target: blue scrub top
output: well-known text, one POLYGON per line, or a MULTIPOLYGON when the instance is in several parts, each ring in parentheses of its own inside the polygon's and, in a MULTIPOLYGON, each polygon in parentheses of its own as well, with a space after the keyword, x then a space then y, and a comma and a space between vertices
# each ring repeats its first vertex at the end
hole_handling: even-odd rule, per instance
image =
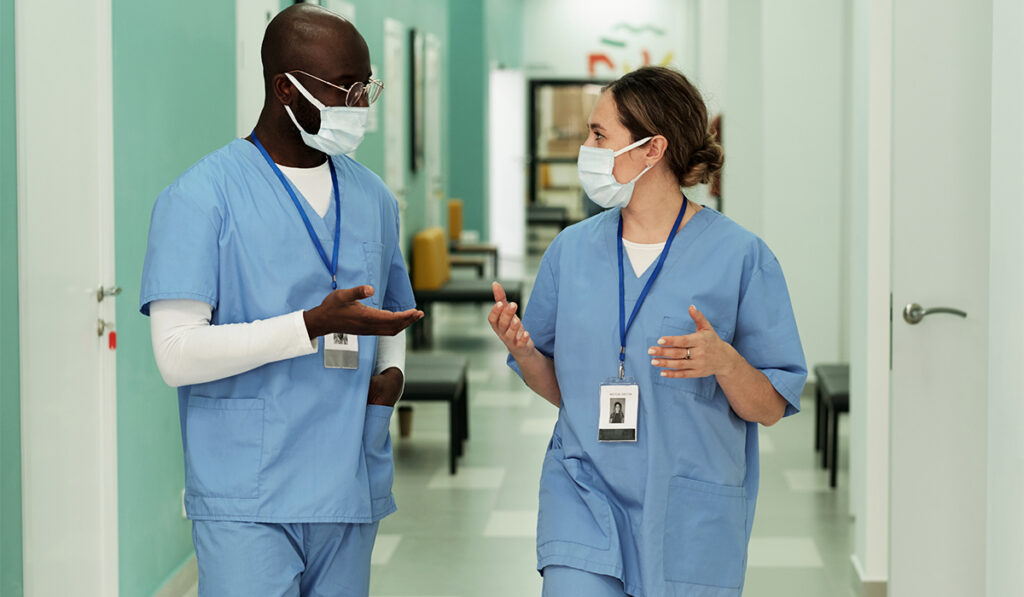
MULTIPOLYGON (((368 382, 375 364, 377 337, 360 337, 358 370, 324 369, 322 341, 316 354, 270 363, 236 376, 178 388, 186 483, 185 507, 191 519, 273 522, 375 522, 396 509, 391 490, 393 471, 389 430, 391 407, 367 404, 368 382)), ((331 292, 331 280, 289 195, 255 146, 238 138, 195 164, 161 193, 153 210, 140 299, 142 313, 148 314, 150 301, 165 299, 194 299, 211 304, 213 325, 250 322, 315 307, 331 292)), ((339 181, 341 216, 338 288, 371 284, 377 292, 364 303, 393 312, 413 308, 415 301, 399 245, 398 204, 379 177, 349 157, 332 157, 339 181)), ((302 205, 324 247, 334 246, 335 202, 322 218, 303 200, 302 205)))
MULTIPOLYGON (((522 321, 541 353, 553 358, 562 402, 542 470, 538 530, 538 570, 550 565, 569 566, 622 579, 629 595, 725 597, 741 595, 758 485, 758 427, 737 417, 713 376, 699 379, 663 379, 646 351, 661 337, 685 335, 697 330, 687 310, 691 303, 704 313, 716 332, 767 378, 787 401, 786 415, 797 413, 807 368, 780 264, 762 240, 716 211, 704 207, 678 232, 661 272, 641 308, 627 338, 625 376, 635 378, 640 388, 637 443, 598 443, 599 385, 617 375, 619 350, 617 244, 618 209, 610 210, 563 230, 545 253, 522 321)), ((653 267, 637 278, 628 264, 624 265, 626 314, 630 313, 653 267)))

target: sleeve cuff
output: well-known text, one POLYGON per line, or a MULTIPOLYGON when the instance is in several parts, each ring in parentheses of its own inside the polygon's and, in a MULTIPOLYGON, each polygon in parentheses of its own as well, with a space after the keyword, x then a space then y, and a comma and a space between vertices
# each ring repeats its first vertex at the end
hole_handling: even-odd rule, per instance
POLYGON ((293 356, 304 356, 317 352, 319 347, 319 338, 309 338, 309 333, 306 327, 303 314, 305 312, 300 310, 292 313, 288 316, 292 321, 292 325, 294 329, 293 339, 290 352, 294 352, 293 356))

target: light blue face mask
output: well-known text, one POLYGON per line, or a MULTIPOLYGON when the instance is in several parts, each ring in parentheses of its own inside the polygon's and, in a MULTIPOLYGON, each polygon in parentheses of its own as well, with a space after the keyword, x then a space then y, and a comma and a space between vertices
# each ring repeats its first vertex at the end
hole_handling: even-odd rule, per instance
POLYGON ((615 158, 622 154, 647 143, 652 137, 646 137, 617 151, 611 149, 581 146, 578 158, 578 174, 583 190, 592 201, 605 208, 624 207, 628 204, 631 198, 635 182, 653 166, 649 166, 627 183, 618 183, 613 174, 615 158))
POLYGON ((285 105, 285 109, 300 132, 302 139, 307 145, 328 155, 335 156, 351 153, 359 146, 365 134, 368 123, 369 107, 326 106, 305 89, 290 73, 284 74, 309 102, 319 109, 320 117, 320 128, 316 134, 310 134, 301 127, 289 106, 285 105))

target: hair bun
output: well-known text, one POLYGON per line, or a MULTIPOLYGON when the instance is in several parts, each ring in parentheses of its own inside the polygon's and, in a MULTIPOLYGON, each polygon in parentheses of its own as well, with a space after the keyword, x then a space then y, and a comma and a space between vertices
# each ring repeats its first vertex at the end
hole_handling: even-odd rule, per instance
POLYGON ((712 135, 708 134, 705 138, 704 145, 690 156, 687 173, 681 182, 683 187, 689 187, 699 184, 706 184, 711 182, 713 178, 722 168, 724 161, 724 152, 721 146, 712 135))

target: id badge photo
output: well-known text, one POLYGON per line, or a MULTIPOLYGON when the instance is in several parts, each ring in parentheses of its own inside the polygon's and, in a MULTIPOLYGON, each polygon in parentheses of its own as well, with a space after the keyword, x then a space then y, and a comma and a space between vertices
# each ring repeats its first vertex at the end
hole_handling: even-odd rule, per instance
POLYGON ((631 378, 621 379, 613 378, 605 381, 600 387, 600 401, 598 433, 598 440, 604 442, 637 442, 637 423, 639 396, 639 385, 631 378))
POLYGON ((339 333, 332 333, 324 336, 324 368, 349 369, 357 369, 359 364, 358 341, 358 336, 339 333))

